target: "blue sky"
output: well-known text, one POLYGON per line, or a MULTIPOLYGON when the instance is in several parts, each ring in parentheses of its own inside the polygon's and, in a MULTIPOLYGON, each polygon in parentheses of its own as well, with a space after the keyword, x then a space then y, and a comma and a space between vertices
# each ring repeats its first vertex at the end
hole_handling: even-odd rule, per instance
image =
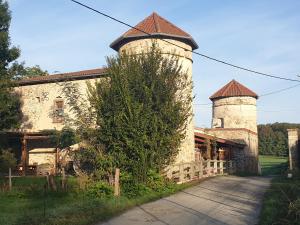
MULTIPOLYGON (((199 46, 199 52, 243 66, 263 72, 297 79, 296 75, 300 75, 300 1, 294 0, 281 1, 277 0, 237 1, 232 0, 170 1, 149 0, 145 1, 139 0, 119 1, 81 0, 81 1, 131 24, 135 25, 154 11, 192 35, 199 46)), ((51 73, 55 71, 66 72, 102 67, 105 63, 105 56, 110 56, 117 53, 109 48, 109 44, 129 28, 80 7, 68 0, 53 0, 49 1, 33 0, 8 0, 12 14, 12 22, 10 31, 12 43, 20 47, 22 51, 21 61, 25 61, 28 66, 39 65, 51 73)), ((194 55, 193 73, 195 104, 203 104, 210 103, 209 96, 231 80, 235 79, 251 89, 259 95, 291 86, 298 83, 267 78, 229 67, 194 55)), ((258 100, 258 123, 285 122, 295 122, 300 123, 300 107, 299 102, 300 86, 287 91, 263 97, 258 100)), ((196 126, 210 127, 211 119, 211 105, 195 105, 196 126)))

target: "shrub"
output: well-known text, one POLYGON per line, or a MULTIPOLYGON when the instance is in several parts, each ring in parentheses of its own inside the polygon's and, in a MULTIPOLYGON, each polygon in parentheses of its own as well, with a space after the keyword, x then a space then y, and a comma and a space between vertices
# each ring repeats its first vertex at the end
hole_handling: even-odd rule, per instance
POLYGON ((103 198, 112 197, 114 192, 113 193, 113 188, 108 183, 101 181, 97 182, 94 182, 88 185, 86 192, 88 196, 98 198, 103 198))
POLYGON ((15 168, 17 162, 15 157, 13 153, 9 150, 0 150, 0 172, 2 172, 7 173, 9 168, 15 168))
POLYGON ((289 208, 288 212, 289 218, 293 219, 295 223, 298 222, 300 222, 300 198, 298 198, 298 199, 292 202, 290 202, 289 208))
POLYGON ((145 184, 137 182, 134 178, 132 174, 127 172, 121 172, 120 177, 121 192, 127 197, 129 198, 133 198, 148 194, 148 193, 152 192, 151 188, 147 187, 145 184))
POLYGON ((164 191, 165 188, 166 190, 167 182, 158 172, 157 172, 153 170, 149 170, 147 174, 147 186, 153 190, 153 191, 160 192, 164 191))

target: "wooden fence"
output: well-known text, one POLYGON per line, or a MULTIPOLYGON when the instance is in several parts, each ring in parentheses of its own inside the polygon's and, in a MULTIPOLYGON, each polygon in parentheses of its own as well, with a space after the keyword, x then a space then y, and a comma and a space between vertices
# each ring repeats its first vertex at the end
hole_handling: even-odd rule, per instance
POLYGON ((201 178, 214 176, 227 174, 231 174, 235 172, 234 168, 233 161, 213 160, 201 160, 197 161, 184 163, 175 164, 171 166, 167 167, 163 173, 166 177, 179 183, 182 183, 187 182, 193 180, 201 179, 201 178))

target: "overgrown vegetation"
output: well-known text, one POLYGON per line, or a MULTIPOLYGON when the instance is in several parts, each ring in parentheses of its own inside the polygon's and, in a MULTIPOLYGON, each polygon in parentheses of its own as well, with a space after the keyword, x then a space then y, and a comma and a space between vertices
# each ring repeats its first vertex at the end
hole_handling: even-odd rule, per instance
MULTIPOLYGON (((68 178, 68 188, 66 192, 60 188, 56 192, 45 189, 46 177, 27 177, 13 178, 13 190, 10 192, 3 192, 7 185, 7 180, 0 179, 0 224, 11 225, 86 225, 105 220, 124 211, 125 210, 140 204, 167 196, 195 184, 193 183, 178 185, 168 182, 163 181, 155 175, 149 177, 147 186, 137 185, 133 187, 128 186, 123 188, 123 194, 119 197, 113 199, 111 187, 102 182, 96 182, 89 180, 79 180, 82 178, 68 178), (157 179, 161 180, 158 182, 154 181, 157 179), (137 187, 140 191, 135 191, 137 187)), ((60 178, 57 177, 56 182, 59 188, 60 178)))
POLYGON ((260 218, 260 225, 280 224, 281 225, 300 225, 300 175, 298 171, 291 180, 285 176, 276 177, 272 181, 270 189, 267 192, 264 197, 262 210, 260 218))
POLYGON ((262 155, 287 156, 288 154, 288 142, 287 129, 292 128, 300 128, 300 124, 282 123, 272 123, 274 124, 258 125, 259 152, 262 155))
POLYGON ((14 154, 10 150, 6 150, 0 149, 0 176, 2 172, 3 173, 8 173, 9 168, 15 168, 17 163, 17 161, 14 154))

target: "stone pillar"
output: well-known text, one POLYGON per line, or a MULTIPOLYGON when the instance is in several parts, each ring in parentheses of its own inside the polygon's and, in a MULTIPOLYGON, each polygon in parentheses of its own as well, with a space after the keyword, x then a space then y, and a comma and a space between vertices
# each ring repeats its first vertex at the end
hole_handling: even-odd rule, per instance
POLYGON ((298 129, 288 129, 288 138, 289 156, 289 168, 290 170, 294 170, 295 168, 299 168, 300 165, 299 160, 299 144, 298 146, 299 140, 299 136, 298 129))

